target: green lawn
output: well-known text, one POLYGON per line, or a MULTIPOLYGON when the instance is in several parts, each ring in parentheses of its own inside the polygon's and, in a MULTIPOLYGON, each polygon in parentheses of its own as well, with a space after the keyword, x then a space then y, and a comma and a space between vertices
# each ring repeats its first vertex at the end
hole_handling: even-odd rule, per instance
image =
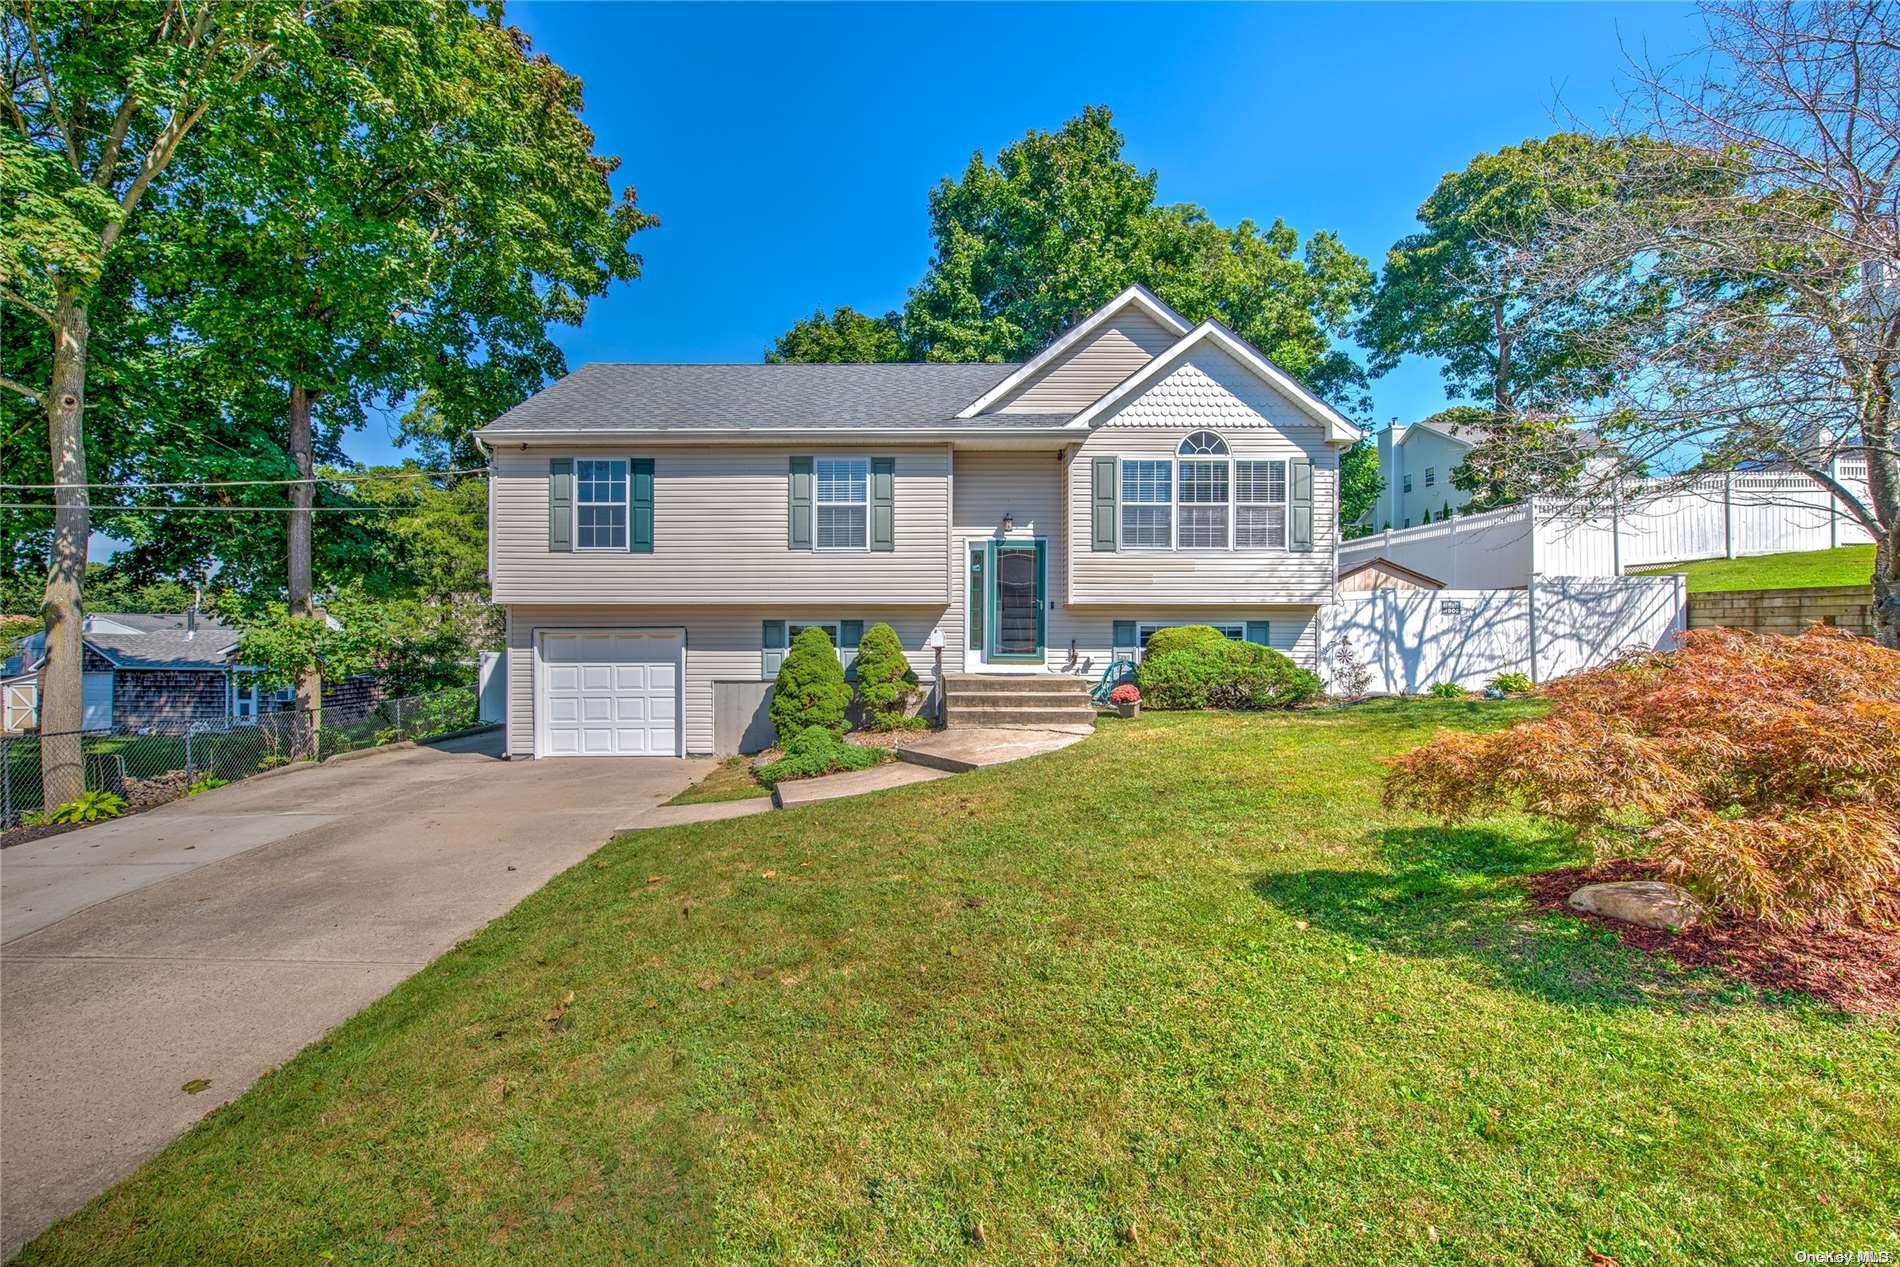
POLYGON ((1893 1020, 1851 1019, 1799 997, 1768 997, 1640 955, 1580 921, 1528 914, 1510 877, 1577 859, 1565 840, 1515 818, 1446 831, 1378 808, 1376 757, 1415 745, 1436 725, 1500 725, 1537 704, 1407 700, 1297 716, 1145 715, 1053 755, 915 787, 780 813, 623 836, 353 1019, 24 1252, 27 1263, 775 1263, 1102 1262, 1587 1264, 1592 1249, 1627 1263, 1791 1262, 1797 1248, 1894 1248, 1900 1173, 1900 1045, 1893 1020))
POLYGON ((1872 544, 1842 547, 1837 549, 1788 553, 1731 559, 1711 559, 1631 571, 1635 574, 1686 574, 1689 593, 1721 592, 1754 589, 1772 589, 1868 585, 1873 571, 1875 548, 1872 544))
POLYGON ((734 756, 724 760, 709 774, 671 799, 667 805, 681 805, 763 798, 771 796, 771 789, 760 783, 753 773, 750 756, 734 756))

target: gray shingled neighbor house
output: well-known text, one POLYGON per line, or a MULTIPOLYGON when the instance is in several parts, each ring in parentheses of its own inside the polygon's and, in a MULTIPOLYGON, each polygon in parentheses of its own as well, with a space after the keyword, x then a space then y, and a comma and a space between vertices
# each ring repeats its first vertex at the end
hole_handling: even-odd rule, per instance
MULTIPOLYGON (((254 674, 235 660, 241 630, 189 611, 178 613, 89 613, 84 623, 84 729, 91 730, 176 731, 188 726, 218 728, 250 723, 293 702, 293 693, 260 690, 254 674)), ((44 633, 27 637, 15 662, 8 664, 0 681, 6 711, 0 727, 11 733, 35 728, 37 722, 38 678, 44 651, 44 633)), ((326 720, 344 722, 360 718, 381 694, 368 679, 353 679, 325 687, 326 720)))

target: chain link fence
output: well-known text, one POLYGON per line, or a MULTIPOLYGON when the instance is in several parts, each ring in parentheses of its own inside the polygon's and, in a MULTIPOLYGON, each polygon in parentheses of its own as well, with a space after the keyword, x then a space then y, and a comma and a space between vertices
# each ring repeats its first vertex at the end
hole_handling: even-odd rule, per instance
MULTIPOLYGON (((345 752, 431 738, 478 725, 478 694, 471 688, 454 688, 433 693, 379 701, 364 717, 343 725, 320 725, 312 741, 310 714, 296 709, 271 713, 238 725, 199 723, 175 728, 116 728, 78 732, 86 790, 112 792, 125 799, 127 812, 148 809, 197 791, 219 786, 311 756, 323 761, 345 752)), ((63 737, 32 733, 0 737, 0 830, 38 821, 45 811, 42 793, 42 754, 47 741, 63 737)))

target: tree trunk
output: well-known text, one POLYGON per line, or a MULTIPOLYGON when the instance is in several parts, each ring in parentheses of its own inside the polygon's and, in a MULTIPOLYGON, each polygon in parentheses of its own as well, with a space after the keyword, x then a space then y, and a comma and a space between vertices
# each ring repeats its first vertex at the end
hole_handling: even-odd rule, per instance
MULTIPOLYGON (((302 385, 291 386, 288 414, 288 447, 300 482, 291 486, 291 510, 287 517, 287 584, 289 613, 294 617, 316 617, 312 588, 312 507, 314 503, 312 413, 313 395, 302 385)), ((314 666, 301 673, 296 684, 300 755, 315 757, 321 718, 321 671, 314 666)))
POLYGON ((1896 523, 1877 539, 1875 565, 1872 578, 1873 600, 1872 613, 1874 639, 1883 647, 1900 651, 1900 523, 1896 523))
POLYGON ((57 308, 53 367, 47 406, 51 467, 56 486, 54 530, 42 610, 46 628, 46 657, 40 679, 41 766, 44 807, 49 810, 77 798, 84 790, 84 759, 79 732, 83 724, 83 585, 90 531, 89 496, 83 422, 89 318, 84 302, 75 295, 61 295, 57 308))

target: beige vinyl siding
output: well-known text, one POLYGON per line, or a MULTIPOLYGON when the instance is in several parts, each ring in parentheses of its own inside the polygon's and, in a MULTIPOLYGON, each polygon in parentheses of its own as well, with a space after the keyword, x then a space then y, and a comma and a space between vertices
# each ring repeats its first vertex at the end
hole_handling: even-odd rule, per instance
POLYGON ((511 756, 533 757, 535 739, 535 631, 569 629, 685 629, 684 706, 684 751, 692 756, 713 752, 713 684, 717 681, 763 681, 762 625, 765 620, 812 621, 862 620, 867 628, 881 621, 893 625, 921 682, 928 690, 935 682, 935 655, 926 645, 929 633, 943 618, 941 605, 895 610, 858 601, 839 604, 753 606, 509 606, 506 615, 507 667, 507 751, 511 756))
MULTIPOLYGON (((1113 625, 1116 620, 1175 623, 1268 620, 1270 644, 1309 668, 1317 666, 1317 611, 1311 606, 1239 605, 1220 595, 1213 606, 1159 606, 1141 585, 1126 585, 1109 607, 1075 608, 1062 600, 1070 565, 1068 541, 1076 531, 1086 546, 1088 523, 1077 524, 1070 508, 1078 503, 1074 492, 1064 504, 1064 472, 1074 470, 1074 460, 1059 461, 1056 453, 959 451, 955 457, 953 520, 955 572, 950 603, 943 616, 946 670, 985 671, 979 660, 965 661, 967 638, 965 554, 970 539, 996 537, 1005 511, 1015 521, 1010 540, 1027 540, 1040 536, 1048 540, 1049 596, 1057 601, 1046 614, 1045 668, 1096 679, 1112 658, 1113 625)), ((1079 505, 1088 512, 1087 488, 1082 487, 1079 505)))
POLYGON ((1072 452, 1068 466, 1069 557, 1067 602, 1091 605, 1136 602, 1168 604, 1301 605, 1328 602, 1333 592, 1338 455, 1315 422, 1219 349, 1198 348, 1146 390, 1114 411, 1072 452), (1233 460, 1307 460, 1313 464, 1314 540, 1311 552, 1259 548, 1191 550, 1121 549, 1113 553, 1090 550, 1092 458, 1103 456, 1176 460, 1177 445, 1192 431, 1212 429, 1227 442, 1233 460))
POLYGON ((1065 357, 1058 360, 996 407, 996 411, 1039 413, 1076 412, 1089 406, 1177 340, 1178 336, 1137 307, 1128 306, 1065 357))
POLYGON ((585 448, 560 445, 496 450, 491 485, 491 576, 494 601, 501 603, 631 603, 754 604, 779 598, 807 602, 861 602, 870 594, 887 604, 945 602, 944 543, 949 507, 949 450, 945 447, 765 447, 726 442, 708 446, 585 448), (893 552, 792 550, 788 548, 788 467, 792 454, 835 454, 895 458, 893 552), (553 457, 650 456, 654 461, 654 550, 651 554, 599 551, 551 552, 548 548, 548 462, 553 457))
MULTIPOLYGON (((1047 598, 1056 600, 1056 608, 1045 612, 1046 656, 1050 667, 1063 667, 1072 637, 1067 608, 1060 600, 1066 583, 1065 514, 1062 503, 1062 456, 1056 451, 963 452, 955 453, 953 524, 953 586, 945 620, 945 664, 963 667, 967 638, 967 552, 970 539, 1000 538, 1000 523, 1007 512, 1015 523, 1009 540, 1047 540, 1047 598)), ((970 660, 967 669, 981 672, 982 664, 970 660)))

